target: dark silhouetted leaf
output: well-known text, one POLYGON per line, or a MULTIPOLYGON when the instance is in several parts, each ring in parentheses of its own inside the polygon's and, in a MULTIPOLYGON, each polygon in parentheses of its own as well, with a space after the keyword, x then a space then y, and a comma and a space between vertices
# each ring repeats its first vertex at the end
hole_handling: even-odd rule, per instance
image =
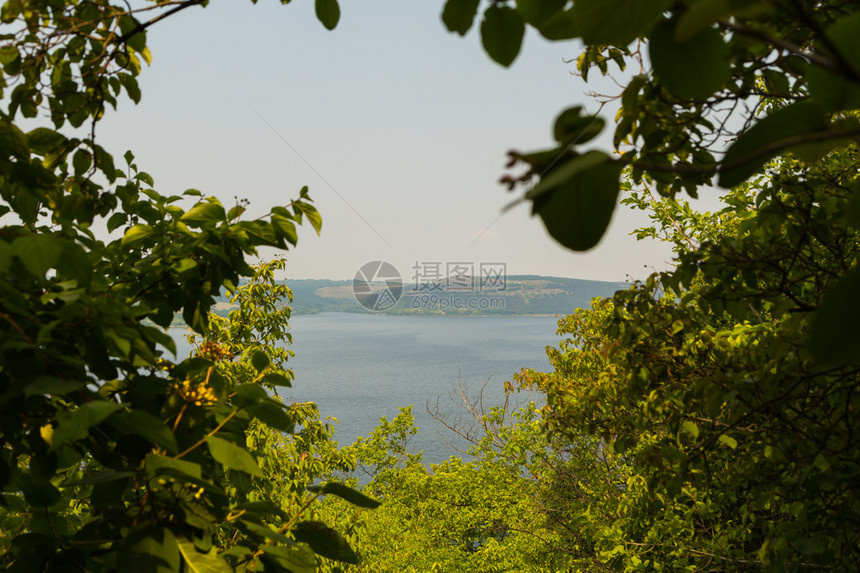
MULTIPOLYGON (((814 101, 823 105, 830 111, 836 111, 860 108, 860 85, 843 74, 838 75, 817 65, 812 65, 807 74, 811 96, 814 101)), ((841 19, 827 29, 826 34, 842 56, 855 71, 860 70, 860 12, 841 19)), ((816 44, 816 49, 828 51, 822 40, 816 44)))
POLYGON ((482 43, 489 56, 495 61, 503 66, 507 67, 511 65, 519 53, 525 31, 525 25, 519 13, 514 8, 494 4, 485 11, 481 27, 481 33, 482 43))
POLYGON ((860 362, 860 296, 860 267, 856 266, 828 289, 823 298, 820 306, 813 318, 810 331, 810 349, 816 362, 826 367, 841 365, 850 362, 860 362))
POLYGON ((582 106, 576 106, 565 110, 556 118, 554 126, 554 137, 561 145, 580 144, 585 143, 598 135, 602 131, 605 122, 602 118, 595 116, 581 116, 582 106))
POLYGON ((252 365, 258 372, 262 371, 270 365, 270 360, 268 356, 265 352, 257 350, 253 353, 251 357, 251 361, 252 365))
POLYGON ((337 0, 315 0, 315 10, 318 20, 329 30, 333 30, 338 24, 340 17, 340 8, 337 0))
POLYGON ((573 15, 578 25, 581 36, 587 44, 613 44, 620 47, 624 47, 637 38, 647 34, 651 28, 661 17, 664 11, 670 8, 673 3, 671 0, 578 0, 574 3, 573 15))
POLYGON ((327 482, 319 486, 310 486, 306 489, 313 492, 320 492, 325 494, 329 494, 337 496, 357 506, 372 509, 378 507, 382 503, 338 482, 327 482))
POLYGON ((736 186, 758 171, 768 161, 774 157, 789 150, 796 150, 805 143, 805 136, 828 132, 829 124, 826 115, 820 107, 811 103, 801 102, 779 110, 766 117, 742 134, 738 138, 725 154, 720 172, 719 185, 728 188, 736 186))
POLYGON ((321 522, 315 521, 305 521, 297 524, 292 532, 297 541, 307 543, 314 552, 320 556, 339 561, 354 564, 358 564, 358 557, 343 537, 338 532, 321 522))
POLYGON ((442 18, 444 24, 449 31, 458 33, 462 36, 466 34, 473 24, 481 0, 447 0, 443 9, 442 18))
POLYGON ((516 6, 518 11, 526 22, 538 28, 551 17, 561 12, 567 3, 567 0, 516 0, 516 6))
POLYGON ((667 21, 661 21, 650 36, 649 51, 655 74, 660 82, 672 93, 682 99, 705 99, 723 87, 730 77, 731 73, 728 55, 728 47, 723 41, 721 32, 713 28, 707 28, 688 41, 682 43, 674 40, 674 23, 667 21))
POLYGON ((533 213, 539 215, 551 236, 561 244, 573 250, 582 251, 592 248, 600 241, 611 219, 617 200, 619 189, 620 166, 603 153, 594 151, 569 161, 544 178, 526 197, 533 198, 533 213))

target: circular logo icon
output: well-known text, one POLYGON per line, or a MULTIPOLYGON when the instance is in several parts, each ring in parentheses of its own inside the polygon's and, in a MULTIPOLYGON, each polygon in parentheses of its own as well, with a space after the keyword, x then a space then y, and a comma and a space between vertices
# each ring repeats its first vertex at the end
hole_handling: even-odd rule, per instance
POLYGON ((365 308, 375 311, 382 311, 394 306, 401 296, 403 291, 403 284, 400 274, 392 264, 384 261, 372 261, 361 266, 355 275, 353 283, 353 293, 357 301, 365 308))

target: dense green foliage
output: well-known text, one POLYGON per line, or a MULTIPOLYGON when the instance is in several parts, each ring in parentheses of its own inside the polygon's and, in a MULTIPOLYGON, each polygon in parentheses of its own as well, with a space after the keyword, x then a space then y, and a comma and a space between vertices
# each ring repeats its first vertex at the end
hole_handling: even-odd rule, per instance
POLYGON ((829 282, 855 263, 860 247, 856 214, 848 210, 859 157, 851 146, 810 167, 793 159, 771 164, 771 172, 724 195, 724 208, 716 213, 697 213, 688 203, 631 190, 626 201, 649 211, 654 224, 639 231, 641 236, 671 241, 679 260, 675 268, 560 320, 561 346, 550 350, 553 373, 523 372, 507 388, 510 397, 525 390, 541 390, 547 404, 491 408, 466 402, 477 427, 448 426, 473 442, 470 461, 454 458, 429 470, 407 455, 408 411, 349 449, 360 465, 369 466, 372 479, 365 491, 385 501, 379 510, 343 524, 366 559, 357 571, 417 570, 521 571, 594 570, 660 571, 755 570, 856 570, 860 565, 860 508, 857 483, 860 455, 856 426, 860 367, 822 368, 815 363, 807 346, 811 320, 829 282))
MULTIPOLYGON (((205 0, 157 1, 134 6, 103 1, 9 0, 2 5, 0 153, 0 439, 0 567, 17 571, 313 570, 317 555, 353 562, 357 557, 339 534, 305 514, 312 500, 331 492, 365 508, 377 503, 340 485, 328 483, 311 493, 308 486, 330 468, 350 463, 315 444, 324 444, 331 432, 318 422, 314 404, 284 404, 266 391, 290 383, 286 351, 275 347, 286 337, 286 289, 273 284, 274 262, 255 271, 245 262, 262 246, 285 249, 297 243, 296 225, 308 220, 318 233, 322 222, 304 188, 289 205, 273 208, 267 217, 243 222, 243 204, 227 209, 215 198, 190 189, 181 196, 159 195, 151 176, 138 168, 130 151, 119 166, 110 152, 96 143, 97 121, 125 95, 136 103, 141 96, 137 81, 143 62, 150 62, 145 32, 151 26, 205 0), (176 312, 205 339, 189 359, 169 361, 176 345, 166 331, 176 312), (222 288, 231 292, 239 307, 229 318, 208 323, 209 310, 222 288), (293 453, 289 458, 266 458, 273 442, 293 453), (241 276, 254 279, 239 289, 241 276)), ((340 16, 336 1, 317 2, 317 16, 332 29, 340 16)))
POLYGON ((727 206, 719 214, 704 216, 668 200, 648 202, 659 225, 676 243, 680 262, 675 269, 564 320, 561 331, 570 337, 553 357, 556 373, 533 376, 529 382, 547 391, 548 407, 543 420, 551 434, 577 440, 583 433, 597 437, 616 452, 629 456, 636 486, 624 490, 625 518, 615 523, 618 544, 613 563, 629 568, 756 569, 788 570, 821 567, 852 571, 860 565, 857 490, 860 444, 854 431, 860 370, 855 366, 824 369, 814 364, 807 346, 811 319, 829 281, 845 272, 860 252, 860 236, 846 221, 847 181, 857 177, 857 151, 848 149, 811 168, 790 160, 777 165, 772 175, 740 187, 724 198, 727 206))

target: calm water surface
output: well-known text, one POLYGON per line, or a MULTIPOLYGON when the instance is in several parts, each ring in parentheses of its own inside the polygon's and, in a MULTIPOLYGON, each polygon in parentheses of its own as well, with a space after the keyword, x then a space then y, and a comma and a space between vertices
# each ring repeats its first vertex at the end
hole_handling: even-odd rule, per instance
MULTIPOLYGON (((443 409, 455 416, 460 412, 447 395, 461 383, 474 394, 486 383, 485 402, 498 403, 503 397, 503 384, 522 368, 550 369, 545 347, 557 344, 557 319, 552 317, 474 317, 392 316, 343 313, 324 313, 317 315, 298 315, 289 320, 295 357, 289 362, 296 375, 292 388, 281 389, 280 394, 288 400, 317 402, 322 418, 331 417, 339 420, 334 438, 343 445, 351 443, 357 436, 369 434, 383 415, 392 420, 400 407, 412 405, 420 433, 410 444, 414 449, 423 451, 425 462, 436 463, 455 453, 442 439, 451 435, 425 411, 427 403, 435 405, 438 398, 443 409)), ((183 343, 180 352, 188 352, 188 345, 183 343)))

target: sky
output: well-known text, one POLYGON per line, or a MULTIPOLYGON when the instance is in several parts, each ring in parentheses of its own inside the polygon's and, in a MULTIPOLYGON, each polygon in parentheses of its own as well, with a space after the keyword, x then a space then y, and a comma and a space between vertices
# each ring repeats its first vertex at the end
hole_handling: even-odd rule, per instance
MULTIPOLYGON (((519 59, 507 70, 491 61, 482 50, 476 28, 464 38, 446 31, 440 19, 442 0, 385 0, 341 1, 341 21, 334 31, 326 31, 314 16, 311 0, 296 0, 285 6, 276 1, 220 0, 204 8, 191 8, 151 27, 147 40, 154 59, 139 78, 144 98, 137 106, 126 100, 98 126, 97 141, 118 156, 131 148, 141 169, 151 174, 161 194, 174 194, 193 187, 232 206, 236 196, 250 201, 249 217, 261 216, 272 206, 287 204, 306 184, 324 222, 319 238, 308 224, 300 229, 298 247, 287 253, 287 278, 349 279, 368 260, 389 260, 408 282, 417 263, 505 263, 507 275, 534 274, 611 281, 640 278, 669 266, 672 254, 665 244, 637 241, 628 234, 647 219, 619 206, 604 241, 587 253, 573 253, 554 242, 525 203, 503 214, 500 210, 518 196, 499 185, 509 149, 532 150, 553 146, 551 129, 554 117, 566 107, 579 104, 594 112, 598 105, 585 92, 617 93, 620 88, 607 81, 584 84, 565 60, 579 55, 576 42, 547 42, 529 30, 519 59)), ((612 151, 608 133, 593 146, 612 151)))

